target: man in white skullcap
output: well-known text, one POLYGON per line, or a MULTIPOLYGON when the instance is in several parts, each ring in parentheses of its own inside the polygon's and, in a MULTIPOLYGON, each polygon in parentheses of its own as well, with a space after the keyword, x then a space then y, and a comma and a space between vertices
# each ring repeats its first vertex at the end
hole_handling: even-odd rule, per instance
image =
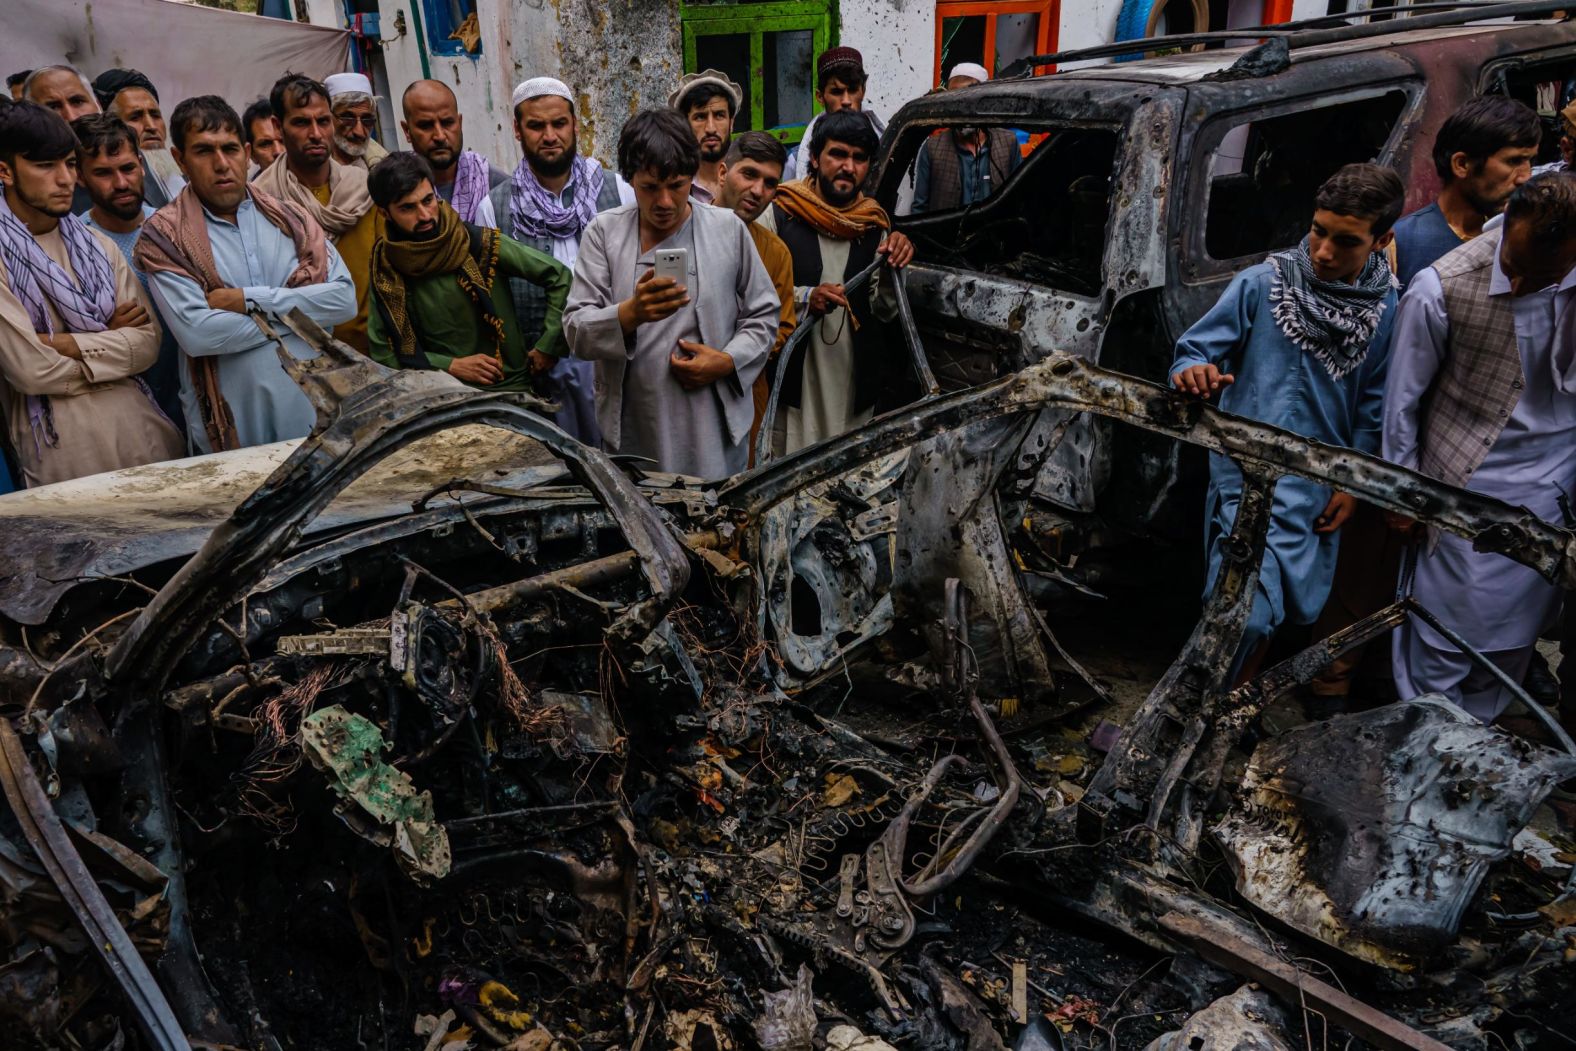
MULTIPOLYGON (((914 213, 948 210, 967 206, 987 198, 1003 184, 1023 160, 1014 131, 999 127, 987 129, 963 125, 931 136, 920 153, 915 170, 915 195, 912 209, 914 213)), ((977 63, 961 62, 953 66, 945 85, 947 91, 961 90, 989 81, 988 71, 977 63)))
MULTIPOLYGON (((598 213, 634 202, 633 192, 618 176, 590 157, 579 156, 573 92, 562 82, 548 76, 524 80, 512 94, 515 133, 524 155, 510 179, 492 188, 489 198, 499 231, 574 268, 584 229, 598 213)), ((555 360, 535 350, 528 357, 534 371, 547 373, 546 382, 538 385, 560 404, 554 420, 562 429, 586 444, 601 447, 601 433, 597 424, 592 363, 567 356, 555 360)), ((510 279, 511 298, 528 346, 534 346, 547 317, 547 301, 542 289, 528 282, 510 279)))
POLYGON ((347 72, 330 75, 323 82, 328 91, 335 124, 333 139, 334 158, 340 163, 368 170, 389 152, 371 135, 377 126, 376 98, 369 77, 360 73, 347 72))

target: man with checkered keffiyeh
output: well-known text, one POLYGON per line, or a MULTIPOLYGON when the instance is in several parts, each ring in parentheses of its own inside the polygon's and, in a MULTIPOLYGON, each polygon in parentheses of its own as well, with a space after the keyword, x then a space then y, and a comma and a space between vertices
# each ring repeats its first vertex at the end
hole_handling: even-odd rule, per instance
POLYGON ((24 101, 0 109, 0 178, 5 184, 0 206, 0 402, 5 415, 6 437, 26 485, 33 486, 179 457, 186 451, 179 432, 158 407, 140 374, 156 362, 161 338, 137 278, 112 241, 69 214, 77 170, 77 142, 69 126, 55 112, 24 101))
MULTIPOLYGON (((1170 379, 1178 391, 1206 398, 1218 395, 1220 409, 1283 428, 1318 441, 1374 454, 1378 449, 1384 385, 1397 292, 1384 252, 1404 203, 1404 186, 1395 172, 1376 164, 1346 165, 1322 185, 1316 196, 1309 235, 1298 245, 1238 274, 1219 301, 1178 342, 1170 379)), ((1273 491, 1271 524, 1254 600, 1236 663, 1236 676, 1244 679, 1256 670, 1275 631, 1285 622, 1309 624, 1319 616, 1333 581, 1339 531, 1356 506, 1353 497, 1289 475, 1279 480, 1273 491)), ((1228 457, 1212 455, 1206 507, 1207 572, 1206 595, 1213 589, 1243 494, 1242 473, 1228 457)))

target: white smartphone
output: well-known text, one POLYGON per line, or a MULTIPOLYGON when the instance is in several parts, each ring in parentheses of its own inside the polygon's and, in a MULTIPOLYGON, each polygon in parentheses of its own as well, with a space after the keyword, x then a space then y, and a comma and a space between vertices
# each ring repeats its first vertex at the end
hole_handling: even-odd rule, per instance
POLYGON ((688 250, 682 248, 656 251, 655 258, 654 273, 657 278, 669 278, 678 285, 687 286, 689 277, 688 268, 688 250))

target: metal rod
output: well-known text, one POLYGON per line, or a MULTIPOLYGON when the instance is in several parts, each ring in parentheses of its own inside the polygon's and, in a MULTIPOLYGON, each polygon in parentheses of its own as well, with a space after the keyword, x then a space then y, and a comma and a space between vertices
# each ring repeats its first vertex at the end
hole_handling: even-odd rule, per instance
MULTIPOLYGON (((785 343, 777 357, 776 370, 757 437, 754 463, 758 466, 765 464, 770 458, 771 438, 784 381, 791 358, 813 329, 817 319, 806 309, 795 330, 785 343)), ((857 290, 870 280, 878 267, 885 261, 879 257, 866 268, 844 283, 844 296, 857 290)))
POLYGON ((139 1025, 151 1045, 161 1051, 190 1051, 190 1045, 171 1007, 65 831, 33 769, 9 719, 0 719, 0 784, 24 834, 94 950, 132 1007, 139 1025))
POLYGON ((1520 684, 1516 683, 1500 668, 1468 642, 1409 596, 1402 600, 1408 610, 1453 644, 1481 668, 1485 670, 1521 701, 1570 754, 1576 755, 1576 743, 1555 718, 1527 694, 1520 684))

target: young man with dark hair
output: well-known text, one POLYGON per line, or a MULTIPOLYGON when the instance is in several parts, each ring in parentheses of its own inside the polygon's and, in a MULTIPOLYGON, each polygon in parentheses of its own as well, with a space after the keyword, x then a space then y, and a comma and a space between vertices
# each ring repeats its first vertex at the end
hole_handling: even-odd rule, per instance
MULTIPOLYGON (((590 157, 578 154, 574 96, 569 86, 552 77, 537 77, 519 83, 512 94, 513 121, 523 155, 510 180, 493 188, 488 198, 500 231, 574 269, 584 231, 596 215, 634 201, 633 193, 622 179, 590 157)), ((594 389, 595 371, 591 362, 568 355, 554 360, 534 350, 530 356, 540 390, 559 405, 554 420, 561 429, 588 445, 601 446, 594 389)), ((545 326, 547 303, 541 287, 512 278, 508 285, 526 341, 535 346, 545 326)))
POLYGON ((716 203, 719 190, 721 164, 728 149, 736 114, 743 101, 743 90, 723 73, 713 68, 698 73, 685 75, 669 98, 669 105, 686 118, 695 136, 700 151, 700 166, 692 183, 692 194, 704 204, 716 203))
POLYGON ((1493 94, 1469 99, 1447 119, 1436 134, 1431 157, 1443 187, 1435 202, 1405 217, 1395 225, 1395 274, 1404 288, 1420 270, 1481 232, 1485 221, 1500 212, 1514 189, 1529 178, 1542 136, 1541 123, 1535 111, 1515 99, 1493 94))
POLYGON ((500 234, 496 229, 467 223, 436 193, 429 164, 415 152, 397 151, 382 159, 369 178, 370 195, 384 217, 386 235, 375 247, 372 265, 374 307, 368 323, 372 357, 391 368, 440 369, 471 385, 498 390, 532 389, 531 351, 555 360, 565 353, 561 314, 570 289, 571 272, 551 257, 500 234), (541 288, 548 304, 544 328, 529 344, 515 314, 505 278, 527 281, 541 288))
POLYGON ((816 97, 823 111, 811 119, 795 152, 791 154, 784 175, 785 182, 808 176, 811 168, 811 144, 820 122, 825 116, 845 110, 860 113, 867 119, 877 139, 884 133, 885 124, 878 116, 864 108, 868 79, 860 52, 850 47, 836 47, 823 52, 818 58, 816 67, 817 83, 816 97))
MULTIPOLYGON (((308 435, 317 417, 310 401, 281 366, 275 344, 247 314, 254 307, 279 316, 297 308, 326 328, 355 315, 355 288, 348 270, 308 210, 291 201, 282 201, 244 180, 248 162, 239 115, 218 96, 199 96, 179 103, 171 117, 172 152, 189 182, 175 200, 146 221, 134 251, 137 267, 148 275, 159 310, 183 351, 181 402, 192 447, 205 454, 308 435)), ((285 348, 296 358, 312 359, 318 352, 286 328, 280 329, 285 348)))
POLYGON ((56 113, 28 101, 0 109, 0 270, 0 396, 8 440, 26 485, 33 486, 179 457, 184 450, 180 435, 159 409, 147 387, 135 378, 156 363, 160 336, 134 274, 112 241, 69 214, 77 179, 78 143, 71 129, 56 113))
POLYGON ((251 177, 255 176, 272 165, 284 151, 282 135, 278 122, 268 98, 260 98, 249 105, 241 116, 245 140, 249 148, 251 157, 251 177))
POLYGON ((23 97, 23 86, 33 70, 22 70, 9 75, 6 82, 10 98, 14 101, 20 101, 23 97))
MULTIPOLYGON (((1566 316, 1576 295, 1576 175, 1549 172, 1524 183, 1511 194, 1502 223, 1488 225, 1481 236, 1446 255, 1415 277, 1401 303, 1385 401, 1383 456, 1447 483, 1502 500, 1552 522, 1565 521, 1567 496, 1576 486, 1576 330, 1566 316)), ((1416 524, 1392 514, 1391 526, 1414 541, 1415 570, 1408 574, 1415 599, 1518 682, 1523 678, 1539 635, 1557 611, 1561 591, 1537 573, 1440 531, 1420 535, 1416 524)), ((1506 689, 1430 628, 1411 618, 1394 636, 1394 673, 1403 697, 1440 692, 1485 722, 1501 715, 1511 698, 1506 689)))
MULTIPOLYGON (((82 218, 85 224, 109 237, 134 270, 133 248, 145 219, 156 211, 144 201, 144 170, 137 146, 137 133, 115 115, 97 114, 79 118, 71 126, 78 141, 78 180, 93 204, 82 218)), ((159 320, 163 329, 157 363, 140 377, 149 385, 163 413, 183 429, 183 418, 180 407, 178 369, 180 351, 170 330, 159 320)), ((145 293, 151 294, 146 276, 139 271, 137 275, 145 293)))
MULTIPOLYGON (((960 125, 932 135, 926 141, 916 162, 913 213, 950 210, 983 201, 1004 184, 1022 160, 1016 135, 1005 127, 985 128, 960 125)), ((946 91, 958 90, 988 81, 987 70, 975 63, 957 63, 946 81, 946 91)))
MULTIPOLYGON (((1431 156, 1443 187, 1435 202, 1397 221, 1389 257, 1403 293, 1414 278, 1440 258, 1478 235, 1488 218, 1499 213, 1513 189, 1527 179, 1543 133, 1536 112, 1514 99, 1492 94, 1469 99, 1444 122, 1435 137, 1431 156)), ((1322 637, 1345 628, 1392 602, 1405 544, 1387 526, 1379 509, 1361 503, 1344 531, 1332 592, 1314 631, 1322 637)), ((1353 677, 1364 664, 1367 647, 1358 647, 1332 662, 1307 688, 1314 697, 1339 704, 1351 693, 1353 677)), ((1370 671, 1376 679, 1386 678, 1387 663, 1369 660, 1370 671)))
MULTIPOLYGON (((1290 430, 1313 440, 1373 454, 1378 448, 1385 377, 1397 292, 1384 252, 1404 203, 1404 184, 1392 169, 1372 164, 1347 164, 1317 190, 1310 233, 1296 248, 1276 254, 1237 275, 1217 303, 1179 339, 1170 378, 1176 389, 1205 399, 1216 396, 1221 409, 1290 430)), ((1271 528, 1235 670, 1242 679, 1254 673, 1275 631, 1285 622, 1309 624, 1318 617, 1332 584, 1340 529, 1355 508, 1355 499, 1305 479, 1285 477, 1274 487, 1271 528)), ((1206 501, 1207 594, 1213 589, 1242 496, 1242 473, 1228 457, 1213 455, 1206 501)))
POLYGON ((717 480, 745 469, 754 408, 750 387, 766 361, 777 329, 779 301, 745 226, 732 212, 690 200, 690 184, 701 160, 690 124, 672 108, 643 110, 624 125, 618 145, 619 169, 634 190, 637 202, 599 215, 587 228, 565 317, 565 330, 573 353, 596 363, 598 408, 605 445, 610 451, 650 458, 659 470, 717 480), (686 280, 654 276, 658 255, 681 251, 686 280))
POLYGON ((794 289, 793 261, 787 247, 775 233, 757 221, 775 199, 788 153, 779 139, 765 132, 747 131, 734 138, 725 155, 720 172, 721 181, 719 205, 732 211, 747 224, 751 237, 780 301, 778 331, 766 364, 753 386, 755 417, 750 436, 750 451, 753 458, 756 435, 761 424, 769 395, 769 384, 778 354, 797 324, 794 289))
POLYGON ((336 122, 326 86, 303 75, 288 73, 273 85, 270 104, 279 122, 284 143, 284 154, 256 177, 255 185, 270 197, 300 205, 325 230, 355 282, 358 308, 354 317, 334 329, 335 337, 365 353, 368 347, 366 331, 370 291, 370 267, 373 244, 383 233, 381 219, 368 196, 366 169, 337 162, 332 154, 336 122))
POLYGON ((831 113, 818 123, 811 144, 811 172, 803 179, 784 183, 760 221, 779 236, 788 248, 793 261, 796 308, 816 319, 815 328, 784 374, 782 433, 773 437, 774 445, 792 451, 842 433, 868 419, 878 404, 896 400, 891 391, 901 389, 911 370, 885 329, 897 310, 890 281, 879 278, 853 295, 845 294, 844 283, 882 256, 896 269, 908 265, 914 247, 904 235, 890 231, 890 218, 877 202, 861 192, 879 142, 867 119, 855 111, 831 113))
POLYGON ((493 166, 485 158, 464 146, 463 120, 454 92, 440 80, 419 80, 407 87, 402 95, 403 129, 414 151, 426 160, 433 172, 434 188, 439 198, 450 204, 464 223, 492 227, 498 226, 489 195, 495 188, 508 182, 509 175, 493 166))

